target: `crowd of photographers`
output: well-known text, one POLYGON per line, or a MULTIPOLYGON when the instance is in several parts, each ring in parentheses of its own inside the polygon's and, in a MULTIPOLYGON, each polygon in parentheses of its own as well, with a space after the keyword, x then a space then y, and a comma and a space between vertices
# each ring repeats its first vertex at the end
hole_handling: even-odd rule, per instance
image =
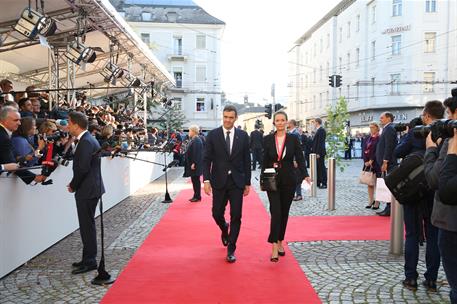
POLYGON ((0 173, 6 171, 13 172, 28 184, 33 182, 46 184, 53 182, 46 179, 58 165, 67 166, 72 157, 77 141, 68 133, 68 114, 72 111, 78 111, 86 114, 89 120, 88 130, 99 142, 103 149, 109 153, 115 149, 124 150, 153 149, 168 140, 170 149, 174 154, 174 159, 181 160, 187 137, 182 131, 174 131, 168 136, 167 131, 154 128, 145 128, 144 121, 129 110, 121 106, 116 112, 109 106, 95 106, 88 103, 85 94, 77 94, 76 106, 72 107, 66 102, 61 102, 49 110, 48 98, 47 94, 34 92, 35 87, 31 86, 26 89, 27 93, 14 93, 12 81, 5 79, 0 81, 0 173))
MULTIPOLYGON (((420 117, 414 119, 408 124, 395 124, 393 115, 388 112, 383 113, 380 118, 383 129, 380 136, 376 130, 377 123, 373 123, 373 131, 369 141, 364 146, 364 153, 369 156, 363 161, 380 177, 384 177, 385 183, 398 202, 403 206, 405 230, 405 258, 403 286, 414 291, 418 288, 418 277, 417 267, 419 256, 419 246, 426 242, 426 270, 422 284, 428 291, 437 291, 436 282, 441 261, 451 290, 450 297, 452 304, 457 304, 457 114, 457 89, 453 89, 452 96, 443 101, 430 101, 426 103, 420 117), (374 151, 369 150, 374 147, 374 151)), ((385 209, 380 215, 390 215, 390 204, 385 209)), ((367 208, 376 205, 371 196, 367 208)))

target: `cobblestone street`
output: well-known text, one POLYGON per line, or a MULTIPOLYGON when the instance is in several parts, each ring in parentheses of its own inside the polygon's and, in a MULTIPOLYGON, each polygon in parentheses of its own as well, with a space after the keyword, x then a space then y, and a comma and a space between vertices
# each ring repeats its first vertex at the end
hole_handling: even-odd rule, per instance
MULTIPOLYGON (((403 257, 388 255, 389 241, 320 241, 289 243, 290 247, 301 267, 320 297, 323 303, 449 303, 448 298, 449 289, 441 268, 438 281, 439 289, 437 293, 428 293, 420 286, 417 293, 404 289, 401 284, 403 277, 403 257)), ((76 276, 70 275, 71 263, 80 259, 80 243, 79 230, 70 235, 21 267, 0 280, 0 303, 98 303, 105 293, 108 287, 95 287, 90 282, 96 272, 92 272, 76 276)), ((148 185, 107 212, 105 217, 106 241, 107 270, 116 277, 154 226, 158 222, 169 206, 161 203, 163 198, 164 182, 163 178, 148 185)), ((318 215, 373 215, 375 211, 364 208, 367 202, 365 186, 358 184, 358 176, 360 169, 360 160, 346 161, 347 166, 344 172, 337 171, 336 211, 327 211, 327 191, 318 189, 317 198, 310 198, 308 193, 304 193, 305 200, 294 202, 291 211, 292 216, 318 215)), ((170 171, 170 193, 173 198, 180 190, 192 187, 181 177, 183 169, 175 168, 170 171)), ((259 190, 257 177, 260 173, 258 169, 253 174, 252 182, 268 211, 268 201, 265 193, 259 190)), ((421 259, 418 270, 421 275, 424 271, 424 248, 421 247, 421 259)))

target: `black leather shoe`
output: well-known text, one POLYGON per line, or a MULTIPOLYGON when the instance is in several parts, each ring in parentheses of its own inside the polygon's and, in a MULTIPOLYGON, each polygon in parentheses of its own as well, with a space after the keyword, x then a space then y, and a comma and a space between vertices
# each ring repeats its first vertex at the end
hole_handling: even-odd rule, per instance
POLYGON ((76 262, 72 263, 72 267, 79 267, 83 266, 83 261, 78 261, 80 262, 76 262))
POLYGON ((323 185, 322 184, 321 189, 327 189, 327 185, 323 185))
POLYGON ((193 202, 199 202, 202 200, 197 198, 193 198, 188 201, 193 202))
POLYGON ((229 236, 228 232, 229 226, 229 225, 227 222, 225 225, 225 229, 222 230, 221 239, 223 246, 227 247, 228 246, 229 238, 228 240, 229 236))
POLYGON ((275 263, 279 261, 279 258, 277 257, 273 257, 273 255, 270 259, 270 261, 275 263))
POLYGON ((83 265, 77 268, 72 271, 72 274, 80 274, 84 273, 97 269, 97 265, 95 264, 96 265, 86 266, 88 265, 83 265))
POLYGON ((428 280, 424 280, 422 283, 423 286, 426 287, 427 291, 432 292, 437 292, 437 288, 436 281, 428 280))
POLYGON ((403 286, 408 289, 414 291, 416 291, 418 286, 417 284, 417 280, 413 279, 406 279, 402 281, 403 286))
POLYGON ((236 262, 236 258, 234 252, 228 252, 226 259, 226 260, 228 263, 232 263, 236 262))

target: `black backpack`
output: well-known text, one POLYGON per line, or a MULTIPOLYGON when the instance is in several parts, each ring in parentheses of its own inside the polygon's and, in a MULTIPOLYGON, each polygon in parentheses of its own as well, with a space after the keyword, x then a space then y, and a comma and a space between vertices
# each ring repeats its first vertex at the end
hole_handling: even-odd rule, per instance
POLYGON ((424 167, 424 157, 422 153, 413 153, 406 156, 396 168, 392 170, 392 172, 385 177, 385 182, 392 194, 400 204, 418 204, 423 200, 428 190, 429 189, 425 178, 424 167))

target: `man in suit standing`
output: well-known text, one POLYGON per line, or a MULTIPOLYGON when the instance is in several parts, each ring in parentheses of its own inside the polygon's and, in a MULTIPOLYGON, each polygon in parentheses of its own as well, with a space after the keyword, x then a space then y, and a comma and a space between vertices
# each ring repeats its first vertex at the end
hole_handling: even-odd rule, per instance
POLYGON ((260 168, 261 166, 262 160, 263 138, 263 134, 259 131, 260 127, 257 123, 255 126, 255 130, 251 132, 250 137, 250 147, 253 155, 252 170, 256 170, 257 162, 259 165, 260 168))
MULTIPOLYGON (((3 171, 13 171, 19 169, 19 166, 16 162, 13 151, 13 147, 11 139, 12 133, 17 130, 21 122, 21 117, 17 109, 13 107, 9 106, 5 106, 0 109, 0 169, 3 171)), ((36 175, 31 172, 27 170, 20 170, 15 172, 26 184, 30 184, 33 181, 40 183, 42 182, 47 178, 42 175, 36 175)))
POLYGON ((234 106, 228 105, 223 109, 223 126, 215 129, 209 132, 206 139, 206 147, 203 162, 204 190, 207 195, 213 194, 213 199, 212 214, 214 219, 222 232, 221 237, 223 245, 228 247, 226 260, 230 263, 234 263, 236 259, 235 255, 236 243, 240 231, 242 211, 243 196, 247 196, 250 190, 251 166, 251 162, 249 144, 249 135, 244 131, 233 126, 237 118, 237 111, 234 106), (230 225, 226 223, 224 213, 228 200, 230 203, 230 225))
MULTIPOLYGON (((299 143, 301 148, 301 136, 300 132, 297 127, 297 122, 293 119, 292 119, 288 121, 288 133, 296 137, 297 138, 299 143)), ((301 180, 297 185, 293 201, 299 201, 303 199, 302 197, 301 180)), ((294 160, 294 167, 298 169, 298 166, 296 160, 294 160)))
POLYGON ((322 120, 319 118, 315 118, 314 125, 316 129, 314 139, 313 137, 312 152, 316 154, 317 160, 317 187, 323 189, 327 189, 327 170, 325 166, 326 146, 325 148, 326 134, 326 130, 322 126, 322 120))
MULTIPOLYGON (((381 174, 388 174, 397 164, 397 159, 395 158, 394 151, 397 144, 397 134, 395 129, 392 123, 394 121, 394 117, 392 113, 388 112, 383 112, 380 117, 380 123, 383 127, 376 149, 376 159, 377 163, 381 166, 381 174)), ((390 216, 390 208, 391 210, 390 202, 387 202, 385 209, 377 214, 383 216, 390 216)))
POLYGON ((98 142, 87 130, 88 124, 88 118, 82 113, 76 111, 69 113, 69 122, 68 129, 71 135, 75 137, 76 147, 73 160, 73 177, 68 187, 69 193, 75 193, 75 197, 80 231, 83 247, 82 261, 73 263, 74 269, 71 274, 78 274, 87 272, 97 268, 97 260, 96 262, 97 249, 96 230, 94 217, 97 204, 100 198, 105 191, 101 175, 101 171, 100 146, 98 142))

